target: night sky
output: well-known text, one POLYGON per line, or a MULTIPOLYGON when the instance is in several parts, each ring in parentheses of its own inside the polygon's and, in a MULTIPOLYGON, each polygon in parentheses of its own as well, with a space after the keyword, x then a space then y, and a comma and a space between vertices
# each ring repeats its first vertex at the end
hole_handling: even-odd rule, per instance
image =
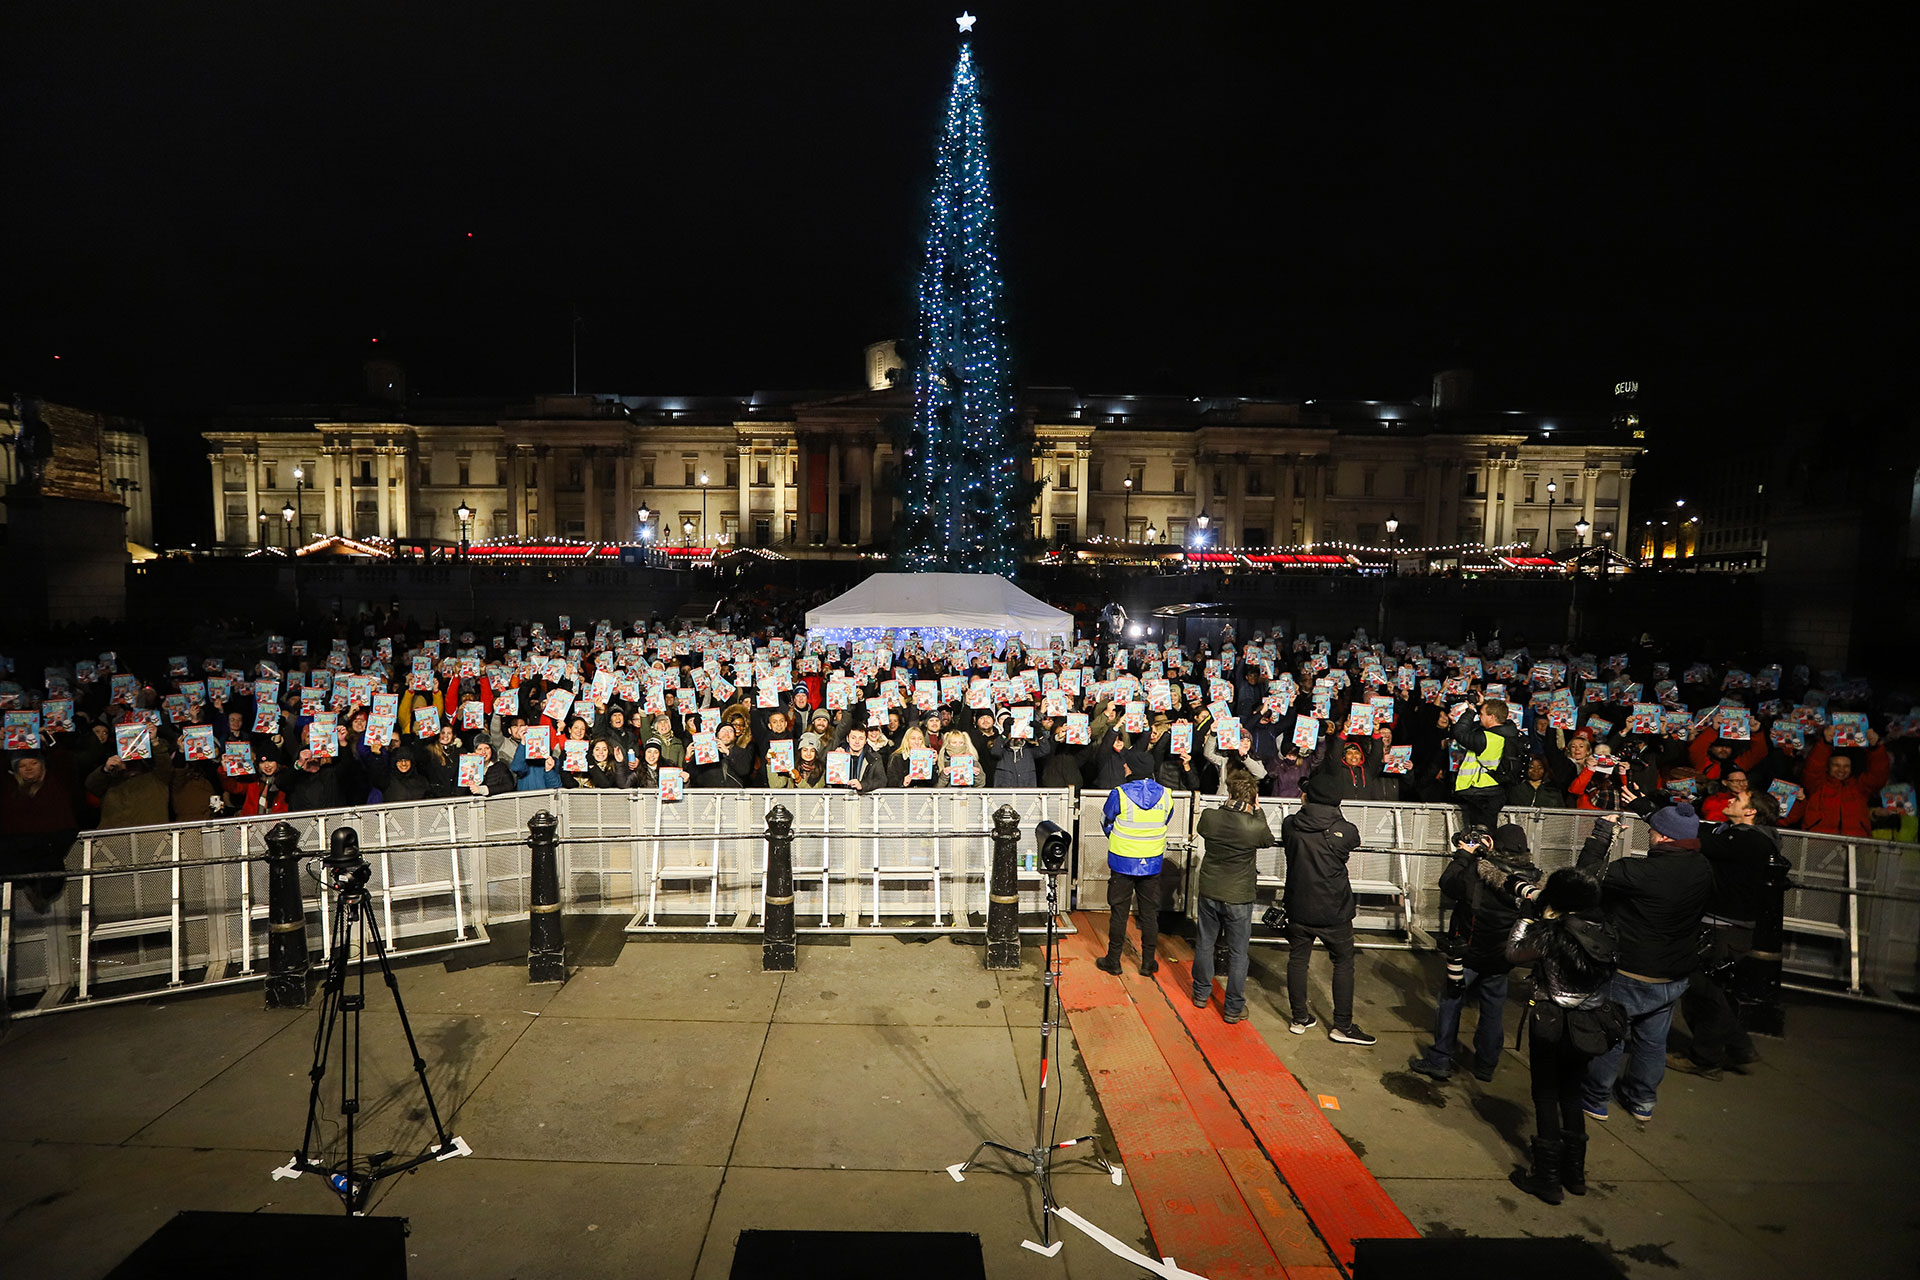
MULTIPOLYGON (((857 385, 865 342, 909 331, 924 201, 962 6, 913 2, 778 5, 10 5, 1 19, 9 264, 0 358, 7 389, 148 416, 164 437, 227 405, 347 397, 377 336, 427 397, 566 390, 571 313, 579 308, 581 389, 642 394, 857 385)), ((992 135, 1013 340, 1022 381, 1087 390, 1414 398, 1438 368, 1469 364, 1502 406, 1580 407, 1628 376, 1675 422, 1906 408, 1912 215, 1893 198, 1913 154, 1913 116, 1890 32, 1841 29, 1832 15, 1722 10, 1730 27, 1618 7, 972 3, 992 135)))

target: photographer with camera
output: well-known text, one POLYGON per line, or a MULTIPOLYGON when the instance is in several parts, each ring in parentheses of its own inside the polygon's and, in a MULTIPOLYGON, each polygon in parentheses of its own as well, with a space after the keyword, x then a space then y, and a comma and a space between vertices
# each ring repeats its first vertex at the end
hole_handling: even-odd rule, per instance
POLYGON ((1483 700, 1477 691, 1470 695, 1469 703, 1456 706, 1445 721, 1453 741, 1465 749, 1454 782, 1454 802, 1461 807, 1465 822, 1492 830, 1506 799, 1504 787, 1517 778, 1521 747, 1510 721, 1510 706, 1501 699, 1483 700))
POLYGON ((1453 837, 1454 857, 1439 879, 1442 892, 1456 904, 1443 943, 1447 975, 1438 999, 1433 1043, 1409 1065, 1411 1070, 1441 1082, 1449 1079, 1459 1051, 1458 1034, 1463 1006, 1470 997, 1477 997, 1479 1006, 1472 1070, 1477 1080, 1492 1081, 1504 1042, 1504 1009, 1513 965, 1506 955, 1509 938, 1520 917, 1512 894, 1492 890, 1478 865, 1484 861, 1518 889, 1538 884, 1543 872, 1528 860, 1529 848, 1523 829, 1510 823, 1492 834, 1471 827, 1453 837))
POLYGON ((1224 930, 1229 952, 1223 1020, 1230 1024, 1245 1020, 1245 987, 1248 970, 1248 949, 1257 883, 1256 850, 1278 843, 1265 818, 1259 811, 1257 787, 1250 773, 1236 772, 1228 779, 1228 804, 1208 810, 1199 818, 1198 833, 1205 842, 1205 855, 1198 877, 1198 937, 1193 964, 1192 1000, 1196 1008, 1206 1008, 1211 998, 1216 942, 1224 930))

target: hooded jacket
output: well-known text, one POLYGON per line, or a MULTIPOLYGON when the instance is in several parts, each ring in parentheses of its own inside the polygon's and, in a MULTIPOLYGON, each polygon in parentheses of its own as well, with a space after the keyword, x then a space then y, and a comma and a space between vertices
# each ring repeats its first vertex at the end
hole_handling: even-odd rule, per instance
MULTIPOLYGON (((1158 805, 1167 793, 1166 788, 1151 778, 1136 778, 1127 781, 1110 793, 1103 809, 1102 828, 1109 836, 1121 812, 1121 797, 1123 793, 1138 809, 1149 810, 1158 805)), ((1109 869, 1124 875, 1142 876, 1159 876, 1164 861, 1164 838, 1159 853, 1145 857, 1131 857, 1108 853, 1109 869)))
POLYGON ((1291 921, 1310 927, 1338 927, 1350 924, 1358 910, 1348 874, 1348 858, 1362 843, 1357 828, 1342 815, 1337 804, 1308 802, 1283 821, 1280 841, 1285 852, 1287 869, 1284 898, 1291 921))

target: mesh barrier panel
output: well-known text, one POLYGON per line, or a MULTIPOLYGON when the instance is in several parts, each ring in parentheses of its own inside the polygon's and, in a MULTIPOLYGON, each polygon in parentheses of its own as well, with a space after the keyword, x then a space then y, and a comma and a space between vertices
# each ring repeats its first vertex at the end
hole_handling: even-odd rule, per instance
MULTIPOLYGON (((156 989, 257 979, 266 969, 267 866, 261 861, 202 867, 176 865, 206 858, 261 856, 267 829, 284 820, 298 832, 303 855, 318 855, 340 826, 353 826, 373 872, 369 884, 389 948, 396 953, 484 940, 487 922, 525 919, 531 913, 528 820, 544 809, 557 819, 562 901, 568 910, 633 912, 635 923, 758 928, 764 891, 766 813, 777 802, 794 813, 795 919, 799 928, 976 928, 988 912, 993 812, 1009 804, 1019 813, 1020 910, 1036 914, 1045 906, 1034 829, 1043 818, 1077 830, 1074 899, 1081 907, 1103 905, 1108 874, 1100 817, 1109 792, 937 788, 881 791, 694 791, 668 805, 649 792, 577 790, 521 793, 84 834, 69 855, 68 867, 103 872, 69 885, 45 914, 11 891, 2 959, 9 994, 49 993, 40 1010, 74 999, 124 998, 156 989)), ((1888 999, 1920 988, 1920 902, 1872 895, 1920 896, 1920 854, 1898 845, 1782 831, 1794 883, 1786 898, 1788 972, 1888 999)), ((1411 940, 1440 930, 1445 907, 1437 883, 1460 811, 1449 805, 1354 803, 1341 806, 1363 837, 1349 870, 1361 903, 1360 926, 1411 940)), ((1192 913, 1192 886, 1204 853, 1193 831, 1216 797, 1176 793, 1163 881, 1163 905, 1192 913)), ((1516 810, 1502 816, 1526 830, 1535 862, 1549 872, 1574 863, 1597 814, 1564 810, 1516 810)), ((331 909, 314 878, 302 876, 310 949, 319 958, 331 909)), ((1257 854, 1262 906, 1285 886, 1284 856, 1276 846, 1257 854)), ((1612 856, 1644 856, 1647 827, 1630 821, 1612 856)), ((1261 807, 1276 835, 1298 801, 1265 799, 1261 807)))

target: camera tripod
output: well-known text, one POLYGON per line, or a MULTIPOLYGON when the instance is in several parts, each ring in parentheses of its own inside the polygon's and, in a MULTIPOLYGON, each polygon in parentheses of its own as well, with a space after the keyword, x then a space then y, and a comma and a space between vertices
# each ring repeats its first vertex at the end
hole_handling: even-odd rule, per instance
POLYGON ((1026 1151, 991 1139, 982 1140, 965 1162, 947 1168, 954 1181, 964 1181, 963 1176, 987 1150, 996 1150, 1027 1164, 1021 1173, 1035 1177, 1042 1194, 1041 1225, 1042 1247, 1027 1246, 1052 1257, 1061 1245, 1051 1240, 1052 1218, 1059 1207, 1051 1187, 1052 1158, 1055 1152, 1090 1143, 1094 1149, 1090 1161, 1111 1175, 1118 1186, 1123 1172, 1106 1158, 1093 1134, 1051 1143, 1047 1135, 1047 1100, 1053 1065, 1054 994, 1059 978, 1056 920, 1058 909, 1058 878, 1066 869, 1065 849, 1055 851, 1048 847, 1051 838, 1043 834, 1042 868, 1046 884, 1046 924, 1041 1021, 1041 1052, 1033 1146, 1026 1151))
POLYGON ((371 868, 359 852, 357 833, 348 827, 334 831, 329 854, 322 860, 323 890, 335 893, 335 907, 312 1064, 308 1108, 302 1144, 287 1164, 273 1172, 274 1179, 293 1178, 307 1172, 324 1175, 349 1215, 363 1214, 374 1183, 431 1162, 472 1154, 464 1139, 447 1135, 431 1091, 425 1065, 403 1004, 367 888, 371 868), (421 1154, 396 1163, 390 1151, 367 1155, 364 1169, 356 1168, 356 1122, 360 1107, 362 1015, 366 1007, 366 964, 369 946, 391 994, 436 1138, 421 1154), (338 1028, 341 1090, 339 1109, 344 1121, 344 1157, 338 1165, 330 1165, 312 1154, 320 1117, 322 1086, 338 1028), (351 965, 353 990, 348 990, 351 965))

